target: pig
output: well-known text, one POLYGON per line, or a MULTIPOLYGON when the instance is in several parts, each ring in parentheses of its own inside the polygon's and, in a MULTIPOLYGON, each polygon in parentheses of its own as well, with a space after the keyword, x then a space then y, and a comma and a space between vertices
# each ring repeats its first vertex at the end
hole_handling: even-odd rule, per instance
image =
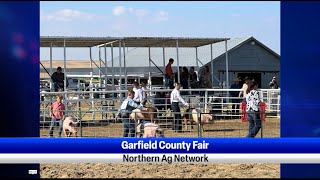
MULTIPOLYGON (((186 130, 188 131, 188 123, 189 121, 192 129, 193 127, 193 122, 197 122, 195 123, 198 124, 198 120, 199 114, 202 112, 198 109, 190 108, 188 108, 184 114, 182 118, 183 118, 186 130)), ((204 124, 209 123, 211 121, 215 122, 214 121, 214 117, 212 115, 208 114, 201 114, 201 122, 202 132, 204 132, 204 124)))
POLYGON ((136 121, 137 120, 138 120, 137 123, 140 124, 140 120, 142 119, 146 120, 150 120, 151 122, 156 123, 155 119, 157 118, 158 110, 156 108, 152 107, 147 107, 149 108, 141 109, 143 110, 137 109, 133 110, 131 114, 130 115, 130 119, 132 119, 136 121))
POLYGON ((136 120, 140 121, 139 120, 144 118, 143 114, 142 114, 140 109, 134 109, 130 115, 130 117, 129 115, 130 119, 132 119, 136 121, 136 120))
POLYGON ((63 121, 63 132, 65 136, 66 137, 70 137, 73 133, 76 138, 77 136, 77 132, 74 127, 80 122, 78 121, 77 121, 75 117, 70 116, 66 117, 63 121))
POLYGON ((156 137, 164 137, 164 130, 159 127, 160 126, 154 123, 146 123, 144 124, 139 124, 137 127, 137 137, 149 138, 156 137))

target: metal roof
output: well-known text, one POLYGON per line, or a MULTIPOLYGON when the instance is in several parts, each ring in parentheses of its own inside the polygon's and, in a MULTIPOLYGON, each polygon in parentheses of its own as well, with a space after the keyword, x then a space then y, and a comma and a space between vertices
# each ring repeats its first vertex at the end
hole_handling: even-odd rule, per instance
MULTIPOLYGON (((148 53, 148 48, 136 48, 126 53, 126 67, 149 67, 148 58, 149 60, 148 53)), ((180 66, 196 66, 196 54, 195 49, 185 48, 179 48, 179 62, 180 66)), ((163 67, 163 48, 151 48, 151 58, 157 66, 163 67)), ((199 48, 198 49, 198 58, 203 64, 207 64, 210 60, 210 46, 204 46, 199 48)), ((220 42, 212 45, 213 49, 213 59, 214 59, 221 55, 225 53, 225 42, 220 42)), ((172 58, 176 60, 177 55, 176 54, 176 48, 165 48, 165 66, 168 62, 168 58, 172 58)), ((232 49, 248 39, 249 38, 235 38, 228 41, 228 50, 232 49)), ((114 57, 114 67, 119 67, 119 57, 114 57)), ((108 61, 108 67, 111 67, 111 61, 108 61)), ((174 61, 173 67, 177 65, 177 61, 174 61)), ((200 62, 199 64, 200 68, 202 65, 200 62)), ((152 63, 151 66, 155 66, 152 63)), ((123 58, 122 56, 122 62, 123 58)), ((123 66, 123 61, 122 65, 123 66)))
MULTIPOLYGON (((126 53, 126 65, 128 74, 133 73, 137 73, 148 74, 149 70, 149 65, 148 48, 133 48, 126 53)), ((164 67, 168 62, 169 57, 175 59, 173 67, 177 67, 176 54, 176 48, 165 48, 165 65, 163 62, 163 48, 151 48, 151 58, 154 63, 163 71, 164 71, 164 67)), ((264 48, 268 51, 275 56, 280 59, 280 55, 273 51, 269 48, 257 40, 253 37, 245 37, 243 38, 233 38, 227 41, 228 43, 228 52, 230 52, 237 49, 247 42, 254 41, 263 48, 264 48)), ((179 61, 180 67, 183 66, 189 67, 192 66, 196 66, 196 59, 195 48, 179 48, 179 61)), ((210 63, 210 46, 208 45, 198 48, 198 58, 201 62, 199 64, 199 68, 210 63)), ((225 42, 220 42, 212 45, 213 59, 214 61, 225 54, 225 42)), ((84 69, 79 67, 72 68, 71 66, 67 65, 68 69, 67 72, 72 74, 77 73, 75 74, 87 73, 93 71, 93 74, 98 74, 98 69, 94 67, 93 69, 89 68, 89 61, 87 61, 88 67, 84 69)), ((114 72, 119 72, 119 57, 114 57, 114 72)), ((160 73, 160 71, 151 63, 150 71, 154 73, 151 74, 160 73)), ((111 67, 111 62, 109 59, 107 63, 108 69, 108 73, 112 72, 111 67)), ((122 58, 122 74, 124 71, 123 56, 122 58)), ((63 63, 63 61, 53 61, 55 62, 59 62, 63 63)), ((68 61, 69 63, 74 61, 68 61)), ((101 68, 104 69, 104 67, 101 68)))
MULTIPOLYGON (((136 48, 126 53, 126 67, 149 67, 148 54, 148 48, 136 48)), ((244 37, 242 38, 233 38, 227 41, 227 47, 229 53, 234 50, 238 48, 246 42, 254 40, 258 44, 264 48, 277 57, 280 58, 280 56, 269 48, 257 40, 253 37, 244 37)), ((179 65, 188 67, 192 66, 196 66, 196 53, 194 49, 186 48, 179 48, 179 65)), ((210 46, 203 46, 198 49, 198 59, 202 62, 199 63, 199 67, 207 64, 211 62, 210 57, 211 57, 210 50, 210 46)), ((154 63, 161 68, 164 68, 163 61, 163 48, 151 48, 151 58, 154 63)), ((214 61, 221 56, 225 54, 225 42, 220 42, 212 45, 212 56, 214 61)), ((176 48, 167 48, 165 51, 165 66, 168 62, 168 58, 172 58, 176 60, 176 48)), ((119 57, 114 57, 114 67, 119 67, 119 57)), ((108 61, 108 67, 111 67, 111 61, 108 61)), ((177 61, 174 61, 173 67, 177 65, 177 61)), ((151 62, 151 66, 154 67, 154 66, 151 62)), ((122 61, 124 60, 122 56, 122 61)), ((122 63, 123 68, 123 62, 122 63)))
POLYGON ((40 47, 51 47, 51 43, 53 47, 64 47, 64 40, 67 47, 92 47, 101 45, 114 43, 116 48, 119 44, 119 40, 125 43, 125 47, 177 47, 176 40, 178 40, 179 47, 198 47, 220 42, 222 41, 229 40, 229 38, 196 38, 174 37, 79 37, 57 36, 40 36, 40 47))

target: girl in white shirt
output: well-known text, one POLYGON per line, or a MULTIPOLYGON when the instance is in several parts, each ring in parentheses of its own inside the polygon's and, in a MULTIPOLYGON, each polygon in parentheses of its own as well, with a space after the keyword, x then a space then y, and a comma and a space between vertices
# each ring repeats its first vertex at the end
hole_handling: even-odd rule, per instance
POLYGON ((260 98, 260 94, 257 90, 258 85, 257 84, 256 82, 252 82, 252 85, 248 88, 250 88, 250 92, 245 96, 247 105, 246 106, 246 110, 248 118, 249 126, 249 132, 247 136, 247 137, 251 138, 255 137, 260 130, 261 128, 260 108, 261 101, 260 98))

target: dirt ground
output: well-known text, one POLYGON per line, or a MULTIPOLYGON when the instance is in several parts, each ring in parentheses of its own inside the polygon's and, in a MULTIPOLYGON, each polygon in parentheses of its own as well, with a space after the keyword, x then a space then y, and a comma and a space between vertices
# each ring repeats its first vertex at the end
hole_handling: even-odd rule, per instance
MULTIPOLYGON (((204 125, 205 132, 202 133, 202 137, 223 137, 227 138, 236 137, 245 137, 248 132, 248 122, 242 122, 238 119, 236 120, 218 120, 214 123, 204 125)), ((82 127, 82 137, 122 137, 123 128, 121 123, 111 123, 107 125, 101 123, 101 126, 96 126, 85 124, 82 127)), ((275 118, 267 118, 262 127, 262 131, 263 137, 280 137, 280 123, 279 119, 275 118)), ((195 124, 193 130, 187 132, 180 133, 176 133, 171 130, 171 120, 164 120, 161 122, 159 122, 160 126, 164 129, 165 133, 165 137, 198 137, 198 130, 195 124)), ((42 127, 40 131, 42 137, 48 137, 48 127, 42 127)), ((78 133, 79 137, 81 134, 81 128, 77 127, 78 133)), ((261 131, 260 131, 256 138, 261 138, 261 131)), ((55 130, 53 135, 57 135, 57 131, 55 130)), ((185 127, 182 128, 186 131, 185 127)))
POLYGON ((103 164, 97 163, 95 164, 88 163, 84 164, 41 164, 41 178, 280 178, 280 164, 146 164, 142 165, 134 164, 103 164))
MULTIPOLYGON (((91 163, 72 163, 68 164, 41 164, 41 169, 40 173, 42 178, 280 178, 280 164, 192 164, 145 164, 141 165, 133 164, 113 164, 91 163)), ((218 120, 214 123, 205 125, 204 127, 206 131, 201 135, 204 137, 223 137, 227 138, 234 137, 245 137, 248 130, 248 123, 237 120, 218 120)), ((99 126, 92 126, 87 125, 82 127, 82 133, 83 137, 122 137, 122 123, 110 123, 109 125, 99 126)), ((263 123, 263 137, 280 137, 280 120, 274 118, 272 119, 267 119, 265 123, 263 123)), ((165 137, 198 137, 196 125, 191 132, 175 133, 171 131, 171 124, 170 120, 159 123, 165 131, 165 137)), ((40 129, 42 137, 48 137, 48 128, 43 128, 40 129)), ((261 138, 261 134, 257 134, 257 138, 261 138)), ((77 131, 80 131, 79 126, 77 131)))

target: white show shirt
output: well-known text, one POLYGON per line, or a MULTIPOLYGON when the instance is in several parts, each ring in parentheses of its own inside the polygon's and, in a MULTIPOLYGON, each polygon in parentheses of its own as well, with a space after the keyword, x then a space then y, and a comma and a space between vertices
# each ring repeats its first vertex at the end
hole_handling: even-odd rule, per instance
POLYGON ((246 96, 246 103, 247 101, 246 111, 249 112, 250 110, 257 111, 255 112, 260 111, 260 106, 261 102, 260 98, 260 94, 259 92, 255 90, 251 90, 246 96))
POLYGON ((142 103, 143 101, 143 93, 142 89, 138 88, 140 89, 136 88, 133 88, 133 90, 135 93, 133 100, 136 102, 138 102, 142 103))
POLYGON ((180 102, 184 104, 186 104, 186 103, 182 97, 181 98, 180 91, 176 89, 175 89, 171 92, 170 101, 171 103, 176 102, 180 102))

